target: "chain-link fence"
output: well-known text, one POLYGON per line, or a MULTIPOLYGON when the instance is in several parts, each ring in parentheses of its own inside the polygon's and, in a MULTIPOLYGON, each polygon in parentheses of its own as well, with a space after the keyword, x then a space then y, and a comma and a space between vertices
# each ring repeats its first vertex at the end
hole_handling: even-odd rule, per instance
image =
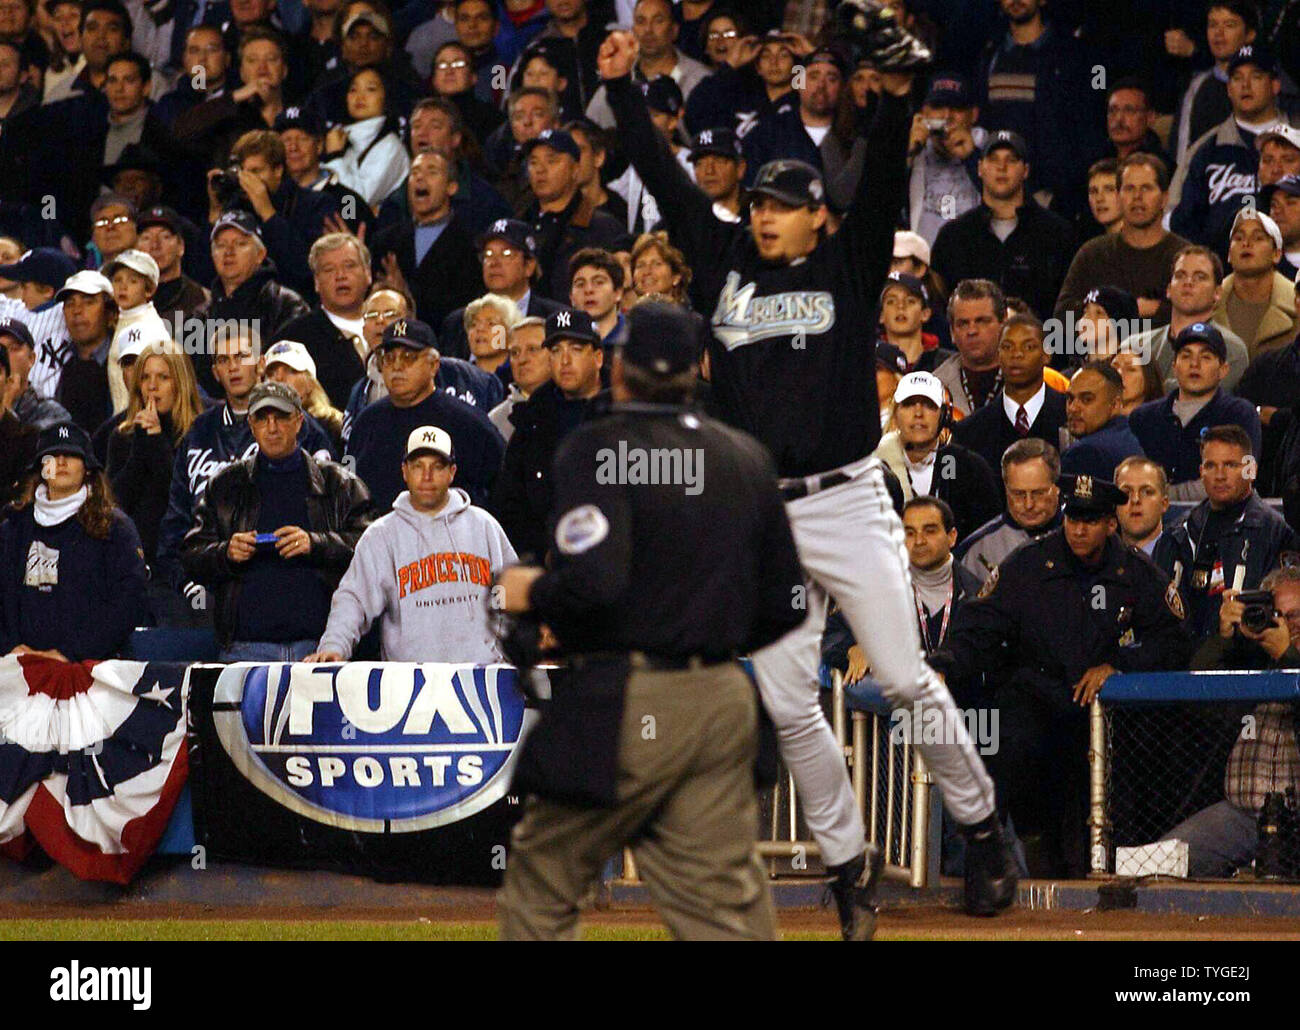
POLYGON ((1106 686, 1093 721, 1092 871, 1133 878, 1160 875, 1199 878, 1239 876, 1267 879, 1300 879, 1300 751, 1297 747, 1297 715, 1300 711, 1300 673, 1177 673, 1114 677, 1106 686))

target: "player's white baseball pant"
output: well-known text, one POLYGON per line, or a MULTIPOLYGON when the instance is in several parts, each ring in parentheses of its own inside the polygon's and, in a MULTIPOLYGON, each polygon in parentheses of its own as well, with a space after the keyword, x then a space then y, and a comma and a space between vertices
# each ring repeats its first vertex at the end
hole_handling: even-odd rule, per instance
POLYGON ((863 850, 865 828, 855 802, 845 762, 819 703, 820 648, 830 595, 839 605, 876 678, 893 705, 909 707, 915 703, 941 711, 943 743, 917 743, 952 815, 961 824, 975 824, 994 812, 994 787, 946 687, 923 658, 901 521, 895 512, 877 460, 868 458, 844 467, 851 481, 787 503, 786 508, 807 581, 808 618, 800 627, 752 656, 762 699, 776 727, 783 760, 793 775, 805 819, 828 865, 847 862, 863 850))

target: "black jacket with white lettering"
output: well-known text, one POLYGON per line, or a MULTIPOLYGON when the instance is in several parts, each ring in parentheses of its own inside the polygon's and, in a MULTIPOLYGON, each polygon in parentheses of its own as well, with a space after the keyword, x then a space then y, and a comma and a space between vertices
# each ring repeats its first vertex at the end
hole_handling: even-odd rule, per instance
POLYGON ((876 387, 872 312, 890 263, 896 215, 904 203, 907 172, 905 158, 910 120, 905 99, 883 96, 867 136, 863 175, 841 227, 804 259, 791 264, 767 262, 760 257, 748 226, 722 222, 713 216, 711 202, 688 177, 652 124, 643 97, 627 77, 607 82, 607 96, 618 123, 619 138, 638 174, 656 199, 674 243, 683 250, 711 312, 713 336, 710 342, 713 395, 724 420, 756 436, 772 451, 780 476, 804 476, 844 466, 873 452, 881 435, 876 387))

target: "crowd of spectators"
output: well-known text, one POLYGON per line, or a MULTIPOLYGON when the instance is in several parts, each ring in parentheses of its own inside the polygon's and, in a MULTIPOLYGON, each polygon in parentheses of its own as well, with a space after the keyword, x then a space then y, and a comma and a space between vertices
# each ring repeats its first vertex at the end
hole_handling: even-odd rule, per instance
MULTIPOLYGON (((833 234, 869 167, 859 143, 882 91, 880 71, 836 37, 825 0, 207 0, 21 0, 0 10, 0 499, 0 648, 99 658, 121 652, 132 626, 211 627, 226 659, 382 656, 483 662, 497 657, 481 603, 494 572, 518 557, 546 559, 553 459, 566 434, 607 408, 609 353, 626 338, 626 312, 647 296, 690 309, 701 346, 699 405, 709 410, 709 320, 724 324, 746 300, 691 267, 629 145, 629 104, 664 163, 648 171, 687 177, 725 223, 749 220, 748 188, 768 161, 811 165, 833 234), (635 93, 606 88, 597 62, 602 42, 618 26, 636 37, 635 93)), ((875 349, 883 462, 895 477, 928 650, 1016 548, 1062 528, 1062 475, 1117 482, 1126 495, 1115 531, 1169 576, 1199 640, 1216 639, 1236 590, 1255 588, 1300 552, 1300 314, 1300 50, 1295 0, 1201 0, 1136 7, 1103 0, 897 0, 897 17, 935 52, 934 70, 914 81, 904 207, 896 212, 892 268, 861 346, 875 349)), ((827 656, 860 679, 867 671, 842 625, 828 636, 827 656)))

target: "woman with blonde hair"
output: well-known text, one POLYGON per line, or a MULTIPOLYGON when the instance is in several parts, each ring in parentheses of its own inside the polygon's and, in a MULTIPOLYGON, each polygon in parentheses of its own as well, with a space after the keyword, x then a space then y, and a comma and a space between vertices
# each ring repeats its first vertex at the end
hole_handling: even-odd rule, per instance
POLYGON ((167 508, 176 450, 203 408, 190 358, 175 343, 153 343, 144 348, 136 360, 134 382, 121 423, 108 437, 106 472, 121 509, 133 519, 142 541, 146 561, 152 564, 156 554, 159 526, 167 508))
POLYGON ((681 250, 671 244, 667 233, 662 230, 642 234, 635 243, 631 252, 630 262, 633 286, 637 295, 661 294, 680 305, 689 306, 688 289, 693 273, 681 250))

